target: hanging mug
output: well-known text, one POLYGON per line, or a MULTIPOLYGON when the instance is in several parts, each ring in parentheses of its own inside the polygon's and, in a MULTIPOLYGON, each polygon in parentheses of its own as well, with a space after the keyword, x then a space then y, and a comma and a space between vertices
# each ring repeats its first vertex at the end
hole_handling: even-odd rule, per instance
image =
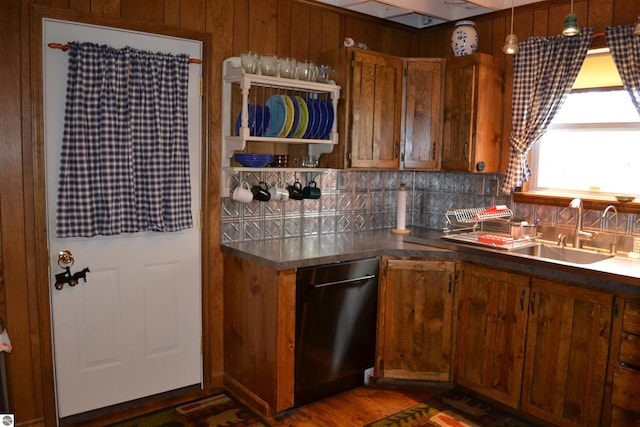
POLYGON ((301 200, 305 197, 304 196, 301 183, 297 180, 293 183, 293 184, 288 186, 289 195, 291 199, 297 200, 301 200))
POLYGON ((253 186, 251 191, 252 191, 254 199, 260 201, 266 201, 270 200, 271 196, 269 191, 269 187, 266 183, 261 181, 259 184, 253 186))
POLYGON ((321 196, 321 190, 317 187, 316 182, 312 180, 304 187, 303 192, 303 197, 307 199, 319 199, 321 196))
POLYGON ((281 201, 285 201, 289 200, 290 195, 285 182, 279 181, 273 185, 269 190, 271 196, 271 200, 281 201))
POLYGON ((233 192, 232 198, 237 201, 244 203, 250 203, 253 199, 253 194, 250 187, 248 183, 244 182, 237 186, 233 192))

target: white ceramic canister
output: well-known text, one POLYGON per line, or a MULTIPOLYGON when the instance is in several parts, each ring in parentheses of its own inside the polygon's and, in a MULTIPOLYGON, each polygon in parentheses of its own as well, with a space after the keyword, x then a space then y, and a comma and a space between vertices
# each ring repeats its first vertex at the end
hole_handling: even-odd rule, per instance
POLYGON ((451 44, 453 52, 455 56, 463 56, 476 53, 478 45, 478 36, 474 21, 466 20, 456 22, 451 38, 451 44))

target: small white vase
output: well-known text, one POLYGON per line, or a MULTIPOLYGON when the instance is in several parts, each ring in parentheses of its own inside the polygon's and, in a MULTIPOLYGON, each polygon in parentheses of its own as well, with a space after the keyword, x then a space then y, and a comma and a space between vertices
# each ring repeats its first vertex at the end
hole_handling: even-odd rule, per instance
POLYGON ((451 38, 451 44, 453 52, 455 56, 462 56, 476 53, 478 44, 478 36, 474 21, 466 20, 456 22, 451 38))

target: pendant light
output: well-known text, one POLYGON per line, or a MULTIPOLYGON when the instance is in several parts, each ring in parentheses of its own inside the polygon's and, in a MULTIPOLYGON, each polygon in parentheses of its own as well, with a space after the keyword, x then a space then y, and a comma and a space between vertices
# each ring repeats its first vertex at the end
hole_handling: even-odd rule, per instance
POLYGON ((518 39, 513 30, 514 14, 514 0, 512 0, 511 21, 511 27, 510 34, 506 36, 504 48, 502 49, 504 54, 511 55, 517 54, 519 49, 518 44, 518 39))
POLYGON ((633 34, 637 36, 640 36, 640 15, 639 15, 636 22, 633 30, 633 34))
POLYGON ((578 23, 577 16, 573 12, 573 0, 571 0, 571 9, 570 13, 565 17, 563 30, 562 33, 565 36, 572 36, 576 35, 580 33, 580 29, 578 23))

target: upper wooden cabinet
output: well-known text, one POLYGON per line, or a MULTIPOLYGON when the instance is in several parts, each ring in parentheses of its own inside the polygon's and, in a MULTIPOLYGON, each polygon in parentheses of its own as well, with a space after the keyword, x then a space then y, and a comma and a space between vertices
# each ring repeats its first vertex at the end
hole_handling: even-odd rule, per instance
POLYGON ((458 265, 455 261, 443 260, 383 259, 381 265, 383 272, 379 284, 380 288, 377 353, 376 360, 376 376, 388 379, 400 379, 442 381, 452 381, 452 360, 454 353, 454 323, 456 275, 458 265))
POLYGON ((443 132, 443 143, 441 165, 443 170, 464 171, 498 172, 500 167, 503 127, 504 61, 500 58, 485 54, 477 54, 453 58, 446 63, 443 132))
POLYGON ((344 48, 339 50, 328 52, 323 55, 323 62, 328 63, 336 69, 336 82, 343 87, 344 97, 338 105, 338 131, 341 140, 331 153, 323 154, 320 159, 320 167, 346 168, 374 168, 399 169, 401 127, 402 119, 403 61, 402 58, 355 48, 344 48))
POLYGON ((403 138, 402 162, 404 169, 435 170, 440 169, 440 154, 442 139, 442 129, 445 59, 411 58, 405 60, 405 92, 403 138))
POLYGON ((415 58, 407 59, 355 48, 345 48, 323 54, 323 61, 336 68, 336 82, 343 88, 338 107, 338 123, 339 143, 331 153, 323 154, 320 160, 320 167, 398 169, 402 166, 408 169, 432 170, 439 168, 439 153, 441 141, 444 82, 443 80, 445 59, 415 58))

